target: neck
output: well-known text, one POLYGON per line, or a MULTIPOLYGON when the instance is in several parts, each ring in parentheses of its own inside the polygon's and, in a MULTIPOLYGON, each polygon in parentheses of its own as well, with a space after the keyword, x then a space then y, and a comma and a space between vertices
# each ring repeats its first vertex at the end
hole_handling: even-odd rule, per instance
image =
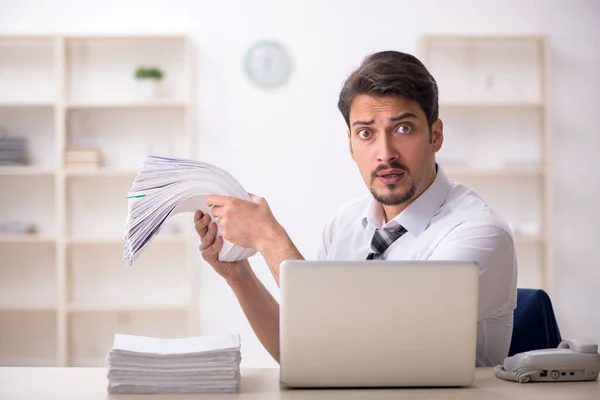
POLYGON ((386 223, 393 219, 412 204, 423 192, 429 188, 434 181, 436 176, 436 169, 435 166, 432 172, 423 189, 415 194, 412 198, 401 204, 397 205, 383 205, 384 215, 386 223))

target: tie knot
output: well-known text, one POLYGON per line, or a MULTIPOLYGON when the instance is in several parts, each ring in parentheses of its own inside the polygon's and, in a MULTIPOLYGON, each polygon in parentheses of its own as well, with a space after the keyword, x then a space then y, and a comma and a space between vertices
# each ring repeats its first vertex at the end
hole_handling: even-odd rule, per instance
POLYGON ((384 229, 376 229, 374 233, 372 238, 371 245, 372 252, 368 255, 367 259, 376 259, 380 258, 385 251, 390 245, 407 232, 407 231, 402 225, 397 227, 384 229))

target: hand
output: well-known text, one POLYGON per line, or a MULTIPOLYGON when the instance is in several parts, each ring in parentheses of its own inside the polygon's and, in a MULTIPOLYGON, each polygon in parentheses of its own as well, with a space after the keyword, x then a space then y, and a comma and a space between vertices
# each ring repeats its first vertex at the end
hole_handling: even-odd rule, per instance
POLYGON ((217 229, 217 224, 211 221, 210 215, 197 211, 194 217, 195 228, 201 240, 200 249, 202 256, 215 270, 219 274, 229 283, 233 282, 238 279, 246 270, 250 268, 249 264, 247 260, 232 262, 222 262, 218 260, 218 254, 223 244, 223 240, 222 236, 216 237, 217 229))
POLYGON ((251 201, 244 200, 234 197, 215 195, 206 196, 206 202, 208 206, 213 206, 212 215, 219 218, 216 222, 221 229, 222 236, 229 241, 241 247, 255 249, 262 253, 265 247, 269 245, 270 240, 276 236, 278 232, 283 229, 275 219, 269 206, 265 199, 251 194, 251 201))

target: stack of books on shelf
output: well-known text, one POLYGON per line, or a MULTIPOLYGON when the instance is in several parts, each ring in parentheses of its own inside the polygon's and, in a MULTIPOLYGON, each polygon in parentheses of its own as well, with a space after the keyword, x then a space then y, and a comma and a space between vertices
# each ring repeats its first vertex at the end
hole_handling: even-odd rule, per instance
POLYGON ((227 334, 168 339, 119 334, 115 334, 113 346, 108 355, 107 389, 110 394, 193 394, 216 393, 235 393, 239 392, 241 355, 240 348, 240 336, 236 334, 227 334))
POLYGON ((9 136, 2 131, 0 134, 0 165, 24 165, 28 164, 27 141, 25 138, 13 137, 9 136))
POLYGON ((73 169, 96 169, 100 167, 101 161, 101 155, 98 149, 90 148, 69 148, 65 150, 65 167, 73 169))

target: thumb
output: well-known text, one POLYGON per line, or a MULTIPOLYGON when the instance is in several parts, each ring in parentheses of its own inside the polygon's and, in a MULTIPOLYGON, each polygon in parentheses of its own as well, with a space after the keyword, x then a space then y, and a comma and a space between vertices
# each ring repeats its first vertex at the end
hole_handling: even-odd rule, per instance
POLYGON ((252 201, 254 201, 258 198, 260 197, 254 194, 249 192, 248 193, 250 196, 252 201))

